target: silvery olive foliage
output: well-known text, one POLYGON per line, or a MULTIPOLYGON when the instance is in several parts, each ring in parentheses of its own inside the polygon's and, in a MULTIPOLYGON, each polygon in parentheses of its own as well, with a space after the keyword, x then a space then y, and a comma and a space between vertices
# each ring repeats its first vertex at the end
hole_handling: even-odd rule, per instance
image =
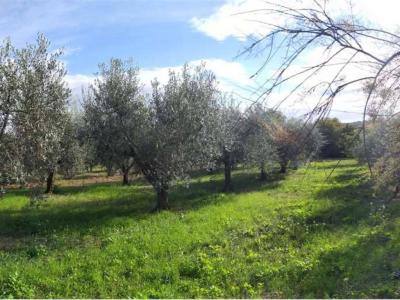
POLYGON ((187 178, 190 170, 208 165, 215 155, 215 140, 210 133, 215 129, 217 117, 217 94, 216 81, 213 73, 205 69, 204 65, 193 67, 185 65, 180 72, 170 71, 168 81, 163 87, 156 79, 152 83, 152 94, 147 97, 144 111, 136 118, 131 119, 131 125, 127 124, 130 134, 127 138, 137 165, 145 177, 158 193, 158 209, 168 209, 168 190, 176 181, 187 178))
POLYGON ((133 65, 132 61, 123 61, 119 59, 111 59, 109 64, 100 64, 98 75, 94 83, 87 92, 84 99, 84 108, 85 112, 84 117, 87 127, 87 131, 95 150, 97 159, 102 164, 110 171, 114 168, 120 170, 124 175, 124 183, 127 183, 128 173, 134 166, 134 162, 133 157, 126 139, 126 122, 133 124, 129 119, 137 120, 136 115, 142 115, 144 104, 141 88, 138 77, 138 68, 133 65))
POLYGON ((66 74, 64 66, 59 59, 62 54, 61 50, 49 51, 50 43, 43 35, 38 35, 36 42, 20 49, 15 49, 8 40, 0 50, 0 78, 1 82, 0 95, 0 119, 1 125, 0 146, 6 149, 3 153, 1 164, 13 165, 13 169, 8 167, 7 172, 20 180, 34 180, 42 182, 50 172, 54 172, 60 159, 61 149, 60 145, 67 113, 66 108, 70 91, 66 85, 64 78, 66 74), (3 143, 8 139, 11 143, 3 143))
POLYGON ((15 137, 11 134, 10 129, 11 123, 17 112, 17 85, 18 81, 17 72, 17 65, 15 62, 15 50, 9 39, 6 39, 0 47, 0 166, 1 182, 6 183, 13 177, 15 178, 20 173, 20 169, 17 165, 15 142, 15 137))
POLYGON ((243 129, 244 117, 242 111, 240 110, 239 103, 236 103, 235 99, 231 98, 227 96, 221 96, 219 101, 218 116, 218 125, 215 134, 217 135, 219 147, 224 148, 232 152, 237 148, 240 147, 241 141, 241 137, 243 133, 243 129))
POLYGON ((231 180, 231 171, 234 164, 239 158, 240 155, 243 151, 243 131, 244 117, 238 105, 233 98, 222 95, 220 99, 217 117, 217 121, 218 123, 211 135, 216 138, 216 154, 217 162, 222 162, 224 166, 224 190, 229 192, 233 188, 231 180))
POLYGON ((365 163, 367 159, 365 154, 364 147, 366 146, 369 150, 369 159, 373 166, 373 178, 375 191, 378 198, 385 201, 389 201, 399 196, 400 172, 400 120, 398 116, 393 118, 379 118, 373 122, 369 122, 366 127, 365 144, 361 141, 354 147, 353 154, 360 162, 365 163))
POLYGON ((4 136, 7 132, 8 127, 17 109, 16 103, 17 89, 18 78, 17 77, 17 65, 15 62, 15 50, 12 45, 10 40, 6 39, 0 47, 0 145, 2 145, 4 136))
POLYGON ((387 128, 387 134, 380 137, 386 141, 384 153, 378 158, 374 165, 374 171, 375 187, 378 192, 384 196, 386 201, 400 197, 400 118, 398 117, 388 121, 387 128))
POLYGON ((270 109, 266 109, 260 104, 254 106, 248 111, 247 120, 248 125, 245 150, 247 164, 258 166, 261 172, 260 175, 261 179, 266 179, 267 172, 271 172, 275 164, 279 164, 281 173, 286 173, 287 169, 289 165, 296 168, 301 163, 308 161, 316 156, 323 142, 323 139, 318 129, 309 124, 305 124, 303 120, 299 119, 288 119, 280 112, 270 109))
POLYGON ((85 120, 85 113, 84 109, 79 111, 75 111, 72 115, 72 119, 75 129, 76 137, 80 150, 81 154, 81 158, 80 158, 82 165, 83 170, 90 172, 92 172, 94 167, 100 163, 97 157, 96 148, 90 136, 91 131, 88 125, 85 120))
POLYGON ((272 130, 275 125, 282 117, 279 113, 266 109, 260 105, 256 105, 250 109, 247 116, 246 125, 247 127, 245 141, 245 161, 248 165, 258 167, 260 170, 260 180, 267 180, 267 174, 272 171, 275 164, 278 159, 277 150, 272 130))
POLYGON ((133 163, 158 193, 158 209, 168 209, 168 190, 176 181, 186 179, 190 170, 209 164, 215 154, 215 138, 211 133, 215 128, 217 117, 217 93, 215 76, 203 66, 195 67, 184 66, 180 72, 170 71, 168 82, 163 86, 156 80, 152 81, 151 94, 143 94, 138 77, 138 69, 129 62, 124 62, 118 59, 112 59, 109 65, 100 65, 100 71, 95 82, 85 97, 84 105, 86 122, 98 156, 103 164, 110 163, 122 169, 123 164, 133 163))
POLYGON ((70 92, 65 82, 66 71, 59 59, 63 52, 58 50, 53 52, 49 50, 50 43, 44 36, 39 35, 35 44, 31 44, 24 48, 16 50, 16 63, 18 67, 17 113, 13 121, 13 130, 17 139, 18 146, 26 174, 33 179, 43 180, 48 174, 54 172, 61 157, 61 142, 67 117, 67 102, 70 92))
POLYGON ((86 149, 82 146, 80 144, 78 137, 79 126, 78 121, 79 116, 74 115, 70 113, 67 116, 62 137, 61 138, 61 151, 59 165, 59 170, 62 175, 67 179, 71 179, 77 174, 84 170, 84 163, 85 153, 86 149))
POLYGON ((190 170, 208 165, 215 153, 215 141, 212 134, 216 126, 217 114, 217 92, 215 77, 213 73, 205 69, 204 65, 193 67, 185 65, 180 72, 170 71, 168 83, 163 86, 155 80, 152 84, 152 94, 148 100, 144 124, 145 128, 131 145, 140 168, 147 179, 154 187, 158 195, 158 209, 168 208, 168 191, 171 185, 177 180, 186 178, 190 170))
MULTIPOLYGON (((368 123, 366 126, 365 142, 366 146, 369 150, 369 158, 372 163, 376 163, 377 160, 384 155, 387 150, 389 139, 390 141, 389 123, 384 119, 379 119, 374 122, 368 123)), ((361 138, 359 142, 354 146, 353 151, 353 155, 362 163, 366 163, 367 158, 365 154, 365 149, 364 142, 362 139, 362 134, 363 133, 359 132, 361 138)))

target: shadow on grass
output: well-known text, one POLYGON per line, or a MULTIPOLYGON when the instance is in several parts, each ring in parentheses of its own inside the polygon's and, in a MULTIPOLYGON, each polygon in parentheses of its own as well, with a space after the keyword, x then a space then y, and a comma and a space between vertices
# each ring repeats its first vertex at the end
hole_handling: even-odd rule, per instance
MULTIPOLYGON (((219 204, 232 201, 233 197, 213 197, 213 195, 217 195, 223 193, 224 179, 220 172, 212 175, 209 181, 204 181, 194 180, 188 187, 180 186, 176 187, 172 192, 170 196, 172 208, 174 210, 190 210, 197 209, 212 204, 219 204)), ((276 188, 280 186, 280 181, 284 179, 284 175, 276 173, 270 175, 267 181, 259 181, 257 173, 238 170, 232 175, 232 191, 224 194, 233 195, 261 190, 268 190, 276 188)))
POLYGON ((65 230, 71 230, 84 232, 89 229, 94 229, 114 218, 123 217, 131 217, 137 219, 146 218, 151 208, 152 193, 144 191, 135 194, 127 193, 119 193, 110 199, 57 204, 58 205, 46 205, 46 202, 41 208, 27 207, 21 210, 15 210, 9 209, 0 211, 0 236, 28 237, 34 235, 42 236, 65 230))
MULTIPOLYGON (((398 256, 400 249, 398 241, 395 223, 386 218, 386 222, 392 222, 394 228, 375 226, 381 222, 377 216, 371 215, 371 207, 369 203, 372 199, 372 193, 371 186, 367 179, 359 177, 359 173, 355 172, 351 174, 340 174, 333 178, 337 183, 342 181, 343 185, 337 186, 322 190, 316 194, 317 201, 329 200, 335 202, 323 205, 310 216, 306 216, 304 230, 308 228, 310 224, 323 225, 314 227, 318 232, 317 236, 328 236, 339 230, 343 229, 343 234, 350 234, 351 236, 340 238, 337 244, 332 241, 333 248, 327 248, 314 259, 315 263, 309 270, 295 265, 289 269, 285 269, 282 280, 287 282, 287 290, 294 293, 285 296, 296 298, 396 298, 400 297, 399 281, 393 277, 394 272, 399 271, 398 256)), ((303 241, 297 246, 301 247, 309 238, 313 238, 316 232, 312 230, 302 236, 301 231, 295 238, 303 241)), ((391 207, 395 211, 400 211, 400 205, 391 207)), ((337 238, 332 234, 332 239, 337 238)))
POLYGON ((341 185, 334 185, 330 188, 326 188, 317 192, 315 196, 318 201, 329 200, 335 203, 333 207, 329 205, 307 220, 308 223, 324 223, 336 226, 342 224, 355 224, 369 217, 370 210, 371 208, 369 204, 372 199, 372 195, 373 193, 370 181, 367 177, 360 176, 359 172, 353 170, 353 171, 342 173, 331 178, 332 182, 339 183, 341 185))
POLYGON ((356 161, 352 162, 351 163, 345 160, 339 161, 335 159, 329 160, 331 159, 327 160, 321 160, 313 161, 313 165, 312 168, 318 170, 324 169, 329 170, 333 169, 334 168, 337 170, 349 169, 353 168, 362 167, 362 165, 356 161), (321 165, 317 165, 314 163, 319 163, 323 162, 325 164, 321 165))
MULTIPOLYGON (((28 207, 21 209, 4 209, 0 211, 0 239, 6 237, 26 238, 34 236, 48 236, 54 233, 69 230, 83 233, 89 230, 96 230, 113 219, 124 217, 132 218, 137 220, 150 217, 155 204, 155 194, 152 188, 141 179, 126 187, 116 183, 99 183, 83 186, 70 186, 58 188, 55 196, 49 198, 40 208, 28 207), (82 201, 73 198, 69 201, 57 197, 69 196, 84 197, 82 201), (95 199, 101 195, 100 199, 95 199)), ((194 210, 212 204, 232 201, 233 197, 213 197, 220 192, 223 185, 223 178, 204 182, 199 180, 192 183, 189 188, 179 187, 172 189, 170 195, 171 211, 194 210)), ((271 189, 279 186, 277 182, 263 183, 256 179, 255 174, 240 172, 235 175, 233 180, 235 188, 234 194, 260 189, 271 189)), ((13 194, 17 193, 26 196, 26 191, 13 191, 13 194)), ((278 175, 275 180, 282 179, 278 175)))
POLYGON ((300 293, 294 297, 306 298, 398 298, 400 294, 398 288, 398 281, 394 280, 392 276, 393 272, 397 270, 395 261, 399 250, 399 246, 391 240, 390 234, 380 231, 376 232, 370 232, 364 236, 356 237, 352 243, 321 253, 316 261, 319 261, 313 268, 306 272, 294 272, 297 276, 289 281, 295 286, 292 288, 300 293))
POLYGON ((100 188, 113 187, 118 189, 119 188, 128 187, 126 188, 133 187, 143 187, 148 186, 148 183, 142 178, 137 178, 127 186, 123 186, 122 183, 118 182, 103 182, 87 183, 83 185, 82 184, 78 185, 64 186, 60 186, 56 185, 55 189, 54 194, 59 195, 71 195, 83 193, 88 192, 94 189, 95 188, 100 188))

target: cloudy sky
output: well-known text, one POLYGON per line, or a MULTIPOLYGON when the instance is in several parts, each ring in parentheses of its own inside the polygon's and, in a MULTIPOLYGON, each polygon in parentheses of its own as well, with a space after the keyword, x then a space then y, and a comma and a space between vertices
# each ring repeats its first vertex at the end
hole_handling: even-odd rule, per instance
MULTIPOLYGON (((242 14, 265 6, 264 0, 46 0, 0 0, 0 38, 10 37, 16 46, 22 46, 34 40, 37 33, 44 33, 50 40, 54 48, 64 47, 65 51, 64 59, 68 72, 68 81, 77 98, 82 85, 86 85, 91 81, 99 63, 108 61, 111 57, 132 58, 141 69, 142 80, 146 83, 156 76, 161 80, 166 79, 168 68, 176 68, 187 62, 195 65, 205 60, 207 67, 215 72, 223 90, 232 91, 245 103, 252 95, 251 91, 258 87, 262 82, 262 78, 249 79, 262 61, 262 55, 236 57, 250 43, 250 39, 265 32, 258 22, 253 22, 258 16, 242 14)), ((356 0, 354 10, 357 15, 383 27, 397 27, 399 0, 356 0)), ((361 105, 354 101, 350 104, 344 97, 334 108, 333 114, 346 122, 360 118, 361 105), (355 111, 355 114, 341 111, 355 111)), ((287 113, 294 114, 304 112, 311 104, 304 103, 286 107, 287 113)), ((335 0, 338 11, 344 7, 339 3, 345 0, 335 0)), ((298 0, 285 0, 298 3, 298 0)), ((279 23, 283 20, 272 20, 279 23)))

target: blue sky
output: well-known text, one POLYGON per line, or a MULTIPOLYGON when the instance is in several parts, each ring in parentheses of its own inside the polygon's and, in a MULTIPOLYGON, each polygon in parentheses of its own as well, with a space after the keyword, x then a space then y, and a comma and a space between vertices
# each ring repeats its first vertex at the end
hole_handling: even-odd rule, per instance
POLYGON ((214 58, 231 59, 236 55, 241 47, 240 42, 233 38, 223 41, 217 41, 196 30, 191 24, 191 19, 205 17, 213 13, 225 1, 219 0, 140 0, 130 1, 126 0, 68 1, 22 1, 0 0, 0 33, 1 37, 10 36, 16 45, 22 45, 33 40, 37 32, 43 33, 51 40, 54 47, 65 47, 69 74, 92 73, 96 71, 98 63, 108 60, 110 57, 133 58, 140 67, 147 68, 165 67, 180 65, 186 62, 210 57, 214 58))
MULTIPOLYGON (((265 77, 259 77, 254 80, 249 78, 262 61, 262 56, 236 58, 237 54, 249 43, 249 37, 258 37, 265 33, 265 29, 245 15, 237 13, 257 9, 266 4, 263 0, 46 0, 0 0, 0 38, 10 37, 15 45, 19 47, 33 41, 39 31, 49 38, 54 48, 64 47, 65 51, 63 59, 66 64, 68 72, 67 80, 75 97, 79 97, 80 88, 90 83, 99 63, 107 61, 112 57, 124 58, 132 58, 141 69, 142 80, 147 83, 155 77, 166 80, 169 69, 177 69, 185 63, 197 64, 204 60, 217 77, 223 91, 233 91, 238 95, 245 97, 256 97, 247 91, 256 89, 265 77)), ((359 5, 362 13, 378 22, 390 26, 398 23, 397 9, 393 9, 397 0, 381 0, 381 5, 375 0, 362 0, 354 2, 359 5)), ((312 103, 288 104, 286 110, 293 115, 305 112, 312 107, 312 103)), ((344 97, 335 109, 357 111, 363 106, 349 102, 344 97)), ((345 114, 337 112, 335 116, 347 121, 358 119, 359 114, 345 114)), ((342 10, 339 2, 344 0, 334 0, 331 4, 342 10)), ((293 0, 271 0, 280 3, 293 0)), ((271 72, 274 67, 273 63, 266 72, 271 72)), ((316 58, 310 53, 310 62, 316 58)), ((305 5, 312 0, 302 0, 305 5)), ((283 20, 268 20, 279 23, 283 20)), ((283 91, 277 91, 275 98, 283 91)), ((353 93, 350 98, 358 95, 353 93)))
POLYGON ((63 58, 67 67, 69 84, 75 97, 79 97, 81 87, 89 84, 98 68, 99 63, 108 61, 112 57, 126 59, 131 58, 141 68, 146 85, 155 77, 165 79, 170 68, 176 68, 186 63, 206 61, 208 67, 214 71, 221 82, 221 88, 227 92, 240 86, 238 91, 251 84, 250 79, 252 62, 239 61, 235 58, 247 43, 232 36, 228 36, 222 40, 214 39, 194 26, 193 20, 200 20, 213 14, 226 3, 226 0, 79 0, 0 0, 0 38, 10 37, 16 46, 21 47, 29 42, 33 42, 39 32, 49 38, 53 48, 65 48, 65 54, 63 58))

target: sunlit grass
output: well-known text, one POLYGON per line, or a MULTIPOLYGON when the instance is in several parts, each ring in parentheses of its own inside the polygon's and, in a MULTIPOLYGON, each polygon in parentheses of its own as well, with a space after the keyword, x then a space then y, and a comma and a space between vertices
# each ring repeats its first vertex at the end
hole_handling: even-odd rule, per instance
POLYGON ((141 180, 126 188, 117 182, 92 184, 88 186, 58 186, 57 193, 37 208, 29 206, 29 201, 22 191, 10 192, 0 203, 0 297, 84 297, 89 298, 112 297, 359 297, 400 297, 399 282, 392 275, 400 266, 400 227, 399 208, 396 204, 386 210, 384 215, 371 202, 369 186, 364 168, 351 161, 344 161, 327 180, 335 161, 315 163, 307 169, 294 170, 285 178, 276 178, 266 183, 257 182, 257 173, 238 169, 234 174, 235 191, 229 194, 222 193, 222 174, 206 175, 195 178, 189 188, 177 187, 170 195, 172 210, 160 213, 151 213, 154 203, 154 192, 141 180))

